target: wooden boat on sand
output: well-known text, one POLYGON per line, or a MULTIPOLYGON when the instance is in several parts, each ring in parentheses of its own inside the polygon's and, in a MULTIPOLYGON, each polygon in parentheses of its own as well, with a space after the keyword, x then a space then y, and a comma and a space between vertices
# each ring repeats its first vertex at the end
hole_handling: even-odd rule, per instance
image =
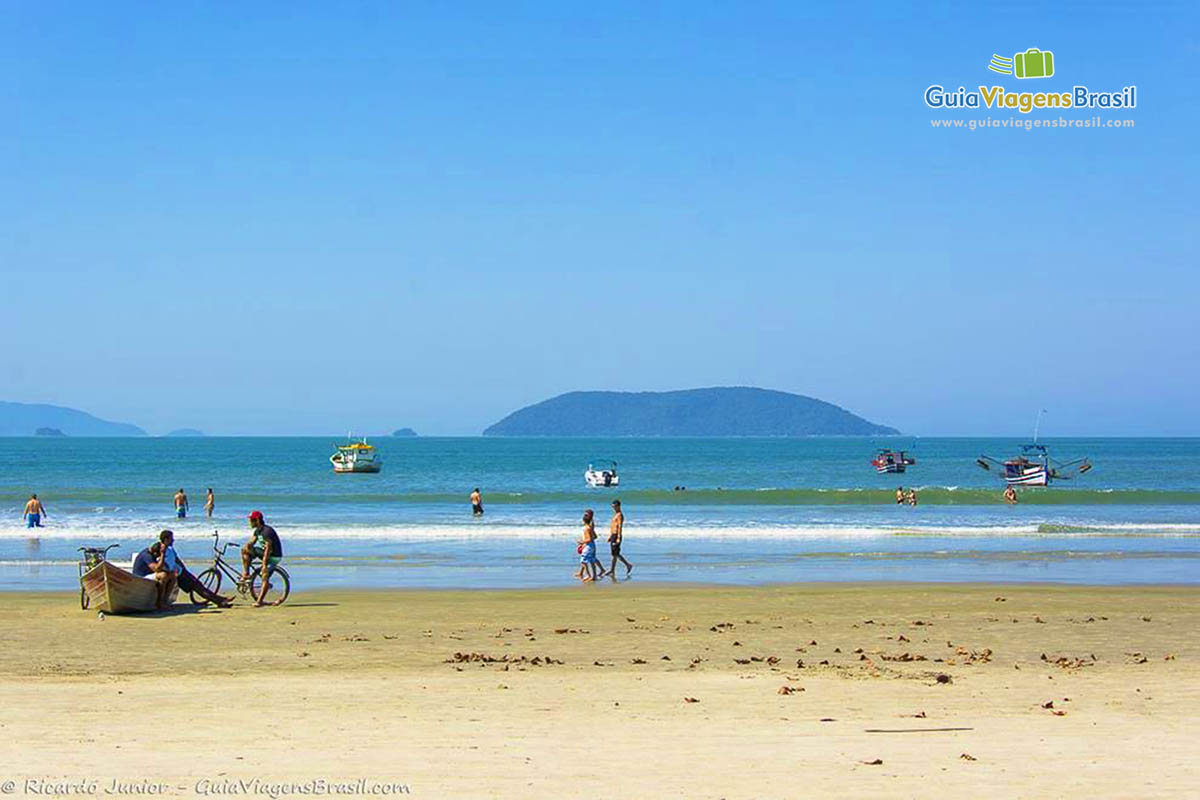
MULTIPOLYGON (((80 578, 82 587, 89 600, 89 606, 103 612, 116 614, 155 611, 156 589, 155 582, 150 579, 137 577, 103 559, 86 571, 80 578)), ((168 605, 174 602, 178 593, 177 587, 168 599, 168 605)))

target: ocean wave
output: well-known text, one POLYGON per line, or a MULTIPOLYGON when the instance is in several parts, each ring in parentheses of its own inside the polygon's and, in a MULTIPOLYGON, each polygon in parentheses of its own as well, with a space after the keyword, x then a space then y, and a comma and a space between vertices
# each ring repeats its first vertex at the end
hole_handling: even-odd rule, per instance
MULTIPOLYGON (((574 491, 491 491, 484 494, 485 505, 588 505, 618 497, 627 505, 733 506, 886 505, 895 504, 895 489, 856 487, 798 488, 746 488, 646 489, 574 491)), ((463 505, 466 497, 460 492, 357 492, 303 493, 273 489, 255 493, 227 492, 218 497, 219 509, 280 505, 303 507, 330 505, 356 507, 399 507, 413 505, 463 505)), ((1200 490, 1177 490, 1098 488, 1083 489, 1057 486, 1053 487, 1026 487, 1018 490, 1021 505, 1200 505, 1200 490)), ((47 503, 83 506, 97 513, 143 507, 170 508, 170 494, 161 489, 115 490, 88 489, 57 489, 47 503)), ((915 486, 921 505, 1002 505, 1002 487, 975 487, 923 485, 915 486)), ((0 493, 0 504, 19 509, 27 497, 0 493)))
MULTIPOLYGON (((870 525, 835 523, 824 525, 759 524, 755 525, 655 525, 628 527, 627 536, 648 539, 701 540, 830 539, 886 537, 1010 538, 1015 537, 1114 537, 1131 538, 1200 536, 1200 522, 1192 523, 1167 523, 1055 524, 1051 523, 956 525, 870 525)), ((574 540, 578 532, 574 526, 523 524, 366 524, 290 525, 278 527, 284 540, 355 540, 388 541, 512 539, 551 539, 574 540)), ((76 541, 88 544, 152 540, 159 526, 152 524, 124 527, 77 524, 38 529, 37 537, 24 527, 0 527, 0 540, 76 541)), ((177 530, 176 539, 182 542, 211 541, 212 531, 177 530)), ((248 536, 240 529, 221 535, 221 541, 242 541, 248 536)))

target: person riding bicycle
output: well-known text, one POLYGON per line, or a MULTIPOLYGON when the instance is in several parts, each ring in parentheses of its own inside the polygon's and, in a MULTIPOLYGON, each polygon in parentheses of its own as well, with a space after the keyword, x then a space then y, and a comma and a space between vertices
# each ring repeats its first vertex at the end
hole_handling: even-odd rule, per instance
MULTIPOLYGON (((253 531, 252 538, 244 544, 241 550, 243 565, 242 580, 249 580, 251 560, 255 558, 261 558, 262 592, 265 596, 268 580, 268 570, 279 563, 283 555, 283 549, 279 538, 273 527, 266 525, 262 512, 255 509, 249 516, 249 521, 253 531)), ((261 597, 255 599, 255 606, 263 606, 261 597)))

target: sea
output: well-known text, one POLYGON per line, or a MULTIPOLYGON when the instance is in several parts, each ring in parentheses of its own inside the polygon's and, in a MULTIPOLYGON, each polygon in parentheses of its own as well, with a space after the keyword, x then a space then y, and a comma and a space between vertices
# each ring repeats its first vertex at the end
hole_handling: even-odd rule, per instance
POLYGON ((1195 584, 1200 582, 1200 438, 1100 438, 1042 439, 1059 461, 1088 457, 1095 468, 1049 487, 1021 489, 1015 507, 1002 502, 1003 480, 975 464, 981 454, 1003 459, 1016 454, 1023 440, 987 438, 605 438, 382 438, 375 441, 384 463, 380 474, 333 474, 329 460, 335 443, 329 438, 31 438, 0 439, 0 590, 64 590, 78 586, 78 547, 116 545, 109 558, 124 565, 165 527, 176 532, 178 552, 195 574, 212 562, 214 540, 242 542, 249 536, 247 514, 257 508, 280 533, 294 592, 327 587, 453 588, 547 587, 572 584, 582 513, 595 509, 603 559, 611 499, 620 498, 626 515, 624 555, 634 566, 630 581, 735 584, 838 581, 1035 582, 1074 584, 1195 584), (869 462, 879 447, 905 448, 918 462, 902 475, 878 475, 869 462), (618 464, 619 488, 588 489, 583 471, 613 461, 618 464), (48 509, 43 528, 27 529, 21 519, 24 503, 35 491, 48 509), (191 499, 191 514, 177 520, 172 497, 182 487, 191 499), (486 514, 473 518, 467 495, 479 486, 486 514), (894 503, 898 486, 917 490, 916 507, 894 503), (210 519, 202 511, 207 488, 215 490, 215 512, 210 519))

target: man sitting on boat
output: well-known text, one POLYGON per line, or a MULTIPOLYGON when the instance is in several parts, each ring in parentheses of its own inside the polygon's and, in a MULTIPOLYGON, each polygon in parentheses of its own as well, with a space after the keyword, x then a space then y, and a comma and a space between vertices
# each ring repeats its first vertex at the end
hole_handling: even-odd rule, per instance
MULTIPOLYGON (((249 516, 249 521, 253 531, 252 537, 242 548, 243 571, 242 576, 243 580, 249 579, 251 561, 256 558, 261 559, 262 583, 263 587, 268 586, 268 573, 270 568, 276 566, 281 560, 283 553, 281 542, 274 528, 266 524, 262 512, 255 509, 249 516)), ((263 606, 262 600, 256 597, 255 606, 263 606)))
POLYGON ((233 604, 231 599, 211 591, 193 576, 176 554, 173 546, 174 534, 169 529, 160 532, 159 541, 140 552, 134 562, 133 572, 134 576, 152 579, 160 584, 156 575, 167 570, 169 564, 173 564, 176 582, 181 591, 193 593, 220 607, 228 607, 233 604))
POLYGON ((134 565, 134 575, 154 581, 156 585, 156 594, 155 607, 160 610, 166 608, 166 600, 175 588, 177 581, 177 560, 173 547, 173 533, 167 529, 160 533, 159 541, 139 554, 134 565))

